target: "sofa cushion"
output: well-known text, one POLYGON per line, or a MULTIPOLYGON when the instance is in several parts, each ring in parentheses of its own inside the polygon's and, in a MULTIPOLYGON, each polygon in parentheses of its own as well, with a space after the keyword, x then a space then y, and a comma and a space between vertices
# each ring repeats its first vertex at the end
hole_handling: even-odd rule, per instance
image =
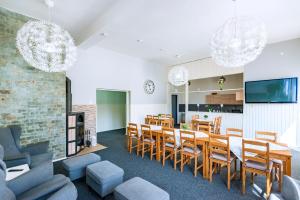
POLYGON ((6 182, 5 180, 6 174, 5 172, 6 168, 5 164, 1 159, 0 161, 0 199, 9 200, 15 200, 16 198, 13 192, 6 186, 6 182))
POLYGON ((49 152, 48 153, 36 154, 38 155, 31 156, 31 160, 30 167, 33 168, 39 165, 44 162, 48 161, 52 161, 53 155, 53 153, 49 152))
POLYGON ((18 196, 17 195, 17 200, 25 200, 38 199, 47 195, 49 196, 50 194, 55 192, 71 181, 66 177, 64 175, 58 174, 59 175, 54 175, 53 178, 31 189, 26 191, 18 196))
POLYGON ((65 185, 65 186, 55 193, 49 198, 46 200, 76 200, 78 195, 77 190, 73 183, 71 182, 69 182, 69 183, 65 185))
MULTIPOLYGON (((253 168, 259 170, 265 171, 267 169, 267 165, 263 163, 257 162, 250 160, 245 162, 246 167, 253 168)), ((269 163, 269 169, 272 169, 272 166, 273 164, 271 160, 269 163)))
POLYGON ((88 154, 87 154, 80 156, 73 157, 62 161, 63 167, 66 169, 64 170, 70 171, 78 169, 80 169, 87 166, 88 165, 93 163, 98 162, 101 160, 101 157, 98 155, 94 153, 90 153, 88 154))
POLYGON ((139 177, 135 177, 127 181, 116 187, 114 191, 114 195, 116 200, 165 200, 169 200, 170 198, 168 193, 155 185, 139 177))
POLYGON ((9 156, 11 156, 19 154, 20 152, 17 148, 17 147, 12 134, 10 128, 5 127, 1 127, 0 130, 0 144, 3 146, 5 154, 4 153, 4 157, 9 156))
POLYGON ((108 161, 101 161, 103 162, 98 162, 87 166, 87 171, 86 169, 87 176, 88 176, 93 179, 96 183, 104 185, 105 183, 110 181, 114 179, 119 177, 123 177, 124 173, 124 170, 116 165, 108 161))
POLYGON ((283 178, 283 182, 282 195, 284 199, 291 200, 299 200, 300 198, 300 181, 299 181, 288 176, 284 176, 283 178))

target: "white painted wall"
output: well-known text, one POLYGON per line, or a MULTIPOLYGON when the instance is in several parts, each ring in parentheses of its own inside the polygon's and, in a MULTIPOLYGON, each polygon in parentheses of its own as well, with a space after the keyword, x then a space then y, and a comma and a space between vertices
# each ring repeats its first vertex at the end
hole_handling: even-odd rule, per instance
MULTIPOLYGON (((254 137, 255 131, 258 130, 264 130, 275 131, 279 133, 279 138, 281 142, 287 143, 292 146, 300 145, 300 128, 299 103, 295 104, 244 104, 244 128, 246 136, 250 137, 254 137)), ((245 67, 244 77, 245 81, 261 80, 278 78, 293 77, 300 77, 300 39, 292 40, 268 45, 258 59, 245 67)), ((298 86, 298 95, 299 93, 299 84, 298 86)))
POLYGON ((79 55, 77 63, 67 72, 67 76, 72 80, 73 105, 90 104, 96 104, 96 88, 121 90, 124 91, 130 91, 130 121, 140 123, 144 121, 144 115, 149 114, 166 113, 166 104, 167 70, 166 68, 155 63, 148 62, 140 59, 121 54, 95 46, 85 50, 79 49, 79 55), (152 79, 156 86, 154 94, 149 95, 144 92, 143 85, 146 79, 152 79))

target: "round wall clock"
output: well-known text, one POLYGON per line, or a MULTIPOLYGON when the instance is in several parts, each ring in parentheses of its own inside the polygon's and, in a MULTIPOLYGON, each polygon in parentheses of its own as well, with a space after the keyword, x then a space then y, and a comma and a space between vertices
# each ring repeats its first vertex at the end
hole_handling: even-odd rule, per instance
POLYGON ((145 93, 149 94, 153 94, 155 89, 155 85, 153 81, 151 80, 146 80, 144 84, 144 89, 145 93))

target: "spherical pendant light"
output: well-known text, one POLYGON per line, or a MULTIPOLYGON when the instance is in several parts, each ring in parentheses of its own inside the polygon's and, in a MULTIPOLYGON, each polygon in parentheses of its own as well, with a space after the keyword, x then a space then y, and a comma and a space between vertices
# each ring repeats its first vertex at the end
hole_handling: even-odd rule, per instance
POLYGON ((185 67, 181 66, 175 66, 169 71, 168 75, 168 79, 171 84, 175 86, 180 86, 186 84, 188 81, 188 71, 185 67))
MULTIPOLYGON (((67 31, 63 29, 59 26, 51 22, 51 16, 48 21, 38 21, 40 20, 29 21, 23 25, 17 34, 16 45, 20 53, 27 62, 34 67, 43 71, 50 72, 59 72, 66 71, 69 67, 73 65, 76 60, 77 53, 77 49, 71 36, 67 31)), ((45 0, 45 2, 48 7, 50 16, 50 8, 54 6, 54 0, 45 0)))
POLYGON ((216 64, 226 67, 238 67, 243 66, 255 60, 261 53, 265 46, 267 42, 267 35, 265 25, 260 21, 252 17, 243 16, 245 17, 235 17, 227 20, 223 26, 219 28, 213 36, 211 40, 211 55, 216 64))

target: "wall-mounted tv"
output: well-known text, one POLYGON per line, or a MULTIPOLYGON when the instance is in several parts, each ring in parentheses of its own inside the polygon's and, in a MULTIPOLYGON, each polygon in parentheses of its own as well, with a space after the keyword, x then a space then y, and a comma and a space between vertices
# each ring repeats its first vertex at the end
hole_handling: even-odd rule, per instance
POLYGON ((254 81, 250 81, 245 83, 245 102, 248 103, 297 103, 297 97, 298 79, 296 78, 286 78, 282 79, 274 79, 270 80, 254 81))

